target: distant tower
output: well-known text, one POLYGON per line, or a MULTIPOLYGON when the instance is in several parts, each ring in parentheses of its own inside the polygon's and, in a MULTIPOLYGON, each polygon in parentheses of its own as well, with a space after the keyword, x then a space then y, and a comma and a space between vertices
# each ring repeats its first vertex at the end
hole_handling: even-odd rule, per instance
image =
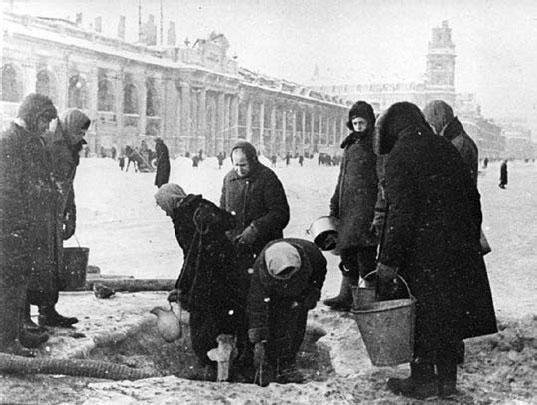
POLYGON ((456 59, 455 47, 451 35, 452 31, 448 25, 448 21, 443 21, 441 27, 432 28, 432 39, 429 43, 427 56, 426 81, 427 102, 434 99, 442 99, 453 105, 455 101, 455 57, 456 59))

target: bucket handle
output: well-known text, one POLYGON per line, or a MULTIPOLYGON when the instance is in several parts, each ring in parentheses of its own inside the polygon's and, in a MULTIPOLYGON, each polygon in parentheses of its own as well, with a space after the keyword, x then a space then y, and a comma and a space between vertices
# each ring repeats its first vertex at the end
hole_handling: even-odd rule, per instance
MULTIPOLYGON (((412 294, 407 282, 406 281, 403 277, 398 274, 397 273, 397 278, 401 280, 403 283, 406 289, 410 299, 415 299, 415 298, 412 294)), ((366 278, 375 273, 377 273, 377 270, 374 270, 364 276, 363 279, 366 280, 366 278)))

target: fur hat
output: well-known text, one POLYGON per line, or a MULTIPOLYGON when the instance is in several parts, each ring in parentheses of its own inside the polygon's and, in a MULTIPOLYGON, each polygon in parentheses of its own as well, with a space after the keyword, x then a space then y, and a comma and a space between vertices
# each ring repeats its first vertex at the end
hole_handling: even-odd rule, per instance
POLYGON ((31 93, 25 97, 18 109, 17 117, 21 119, 26 123, 27 129, 31 132, 37 131, 37 123, 39 118, 42 117, 51 120, 57 118, 57 111, 51 99, 43 95, 35 93, 31 93))
POLYGON ((375 117, 373 109, 370 104, 364 101, 358 101, 353 104, 349 111, 348 118, 347 126, 349 130, 354 131, 352 123, 352 119, 359 117, 366 119, 368 122, 368 130, 371 131, 374 126, 375 122, 375 117))

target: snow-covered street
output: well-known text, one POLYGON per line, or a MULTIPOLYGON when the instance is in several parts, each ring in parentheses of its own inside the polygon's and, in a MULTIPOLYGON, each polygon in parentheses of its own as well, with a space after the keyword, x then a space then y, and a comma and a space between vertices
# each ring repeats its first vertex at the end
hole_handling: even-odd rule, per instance
MULTIPOLYGON (((156 205, 153 196, 156 191, 153 173, 122 172, 115 161, 108 159, 88 158, 81 160, 75 183, 78 218, 77 238, 80 245, 90 247, 90 264, 99 266, 102 274, 131 275, 137 278, 176 278, 182 262, 182 255, 174 236, 172 223, 156 205)), ((537 265, 537 201, 537 163, 509 162, 509 183, 505 191, 497 187, 499 164, 492 163, 478 176, 484 217, 483 228, 493 250, 486 259, 495 305, 499 315, 518 317, 529 314, 537 314, 537 277, 534 272, 537 265)), ((328 213, 328 203, 337 179, 338 167, 317 166, 317 159, 306 160, 302 168, 295 159, 288 168, 282 161, 275 170, 284 185, 291 208, 291 220, 285 231, 285 236, 309 238, 305 231, 314 219, 328 213)), ((187 193, 198 193, 218 204, 223 176, 231 167, 230 160, 226 160, 220 171, 215 157, 201 161, 199 168, 192 168, 190 159, 178 158, 173 161, 170 181, 181 185, 187 193)), ((329 264, 329 274, 323 290, 323 297, 335 293, 340 281, 337 257, 326 253, 329 264)), ((67 244, 75 247, 78 243, 73 237, 67 244)), ((269 168, 270 162, 262 160, 269 168)))

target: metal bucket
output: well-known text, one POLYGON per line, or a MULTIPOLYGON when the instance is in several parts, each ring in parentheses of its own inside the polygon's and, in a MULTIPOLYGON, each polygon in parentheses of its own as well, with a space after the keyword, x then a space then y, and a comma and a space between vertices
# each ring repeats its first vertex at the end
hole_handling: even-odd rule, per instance
POLYGON ((415 298, 411 294, 405 281, 401 277, 409 293, 409 299, 392 300, 372 302, 359 309, 352 311, 373 366, 392 366, 412 361, 413 356, 415 315, 415 298))
POLYGON ((318 218, 312 223, 307 231, 308 234, 312 236, 315 244, 323 251, 329 251, 337 255, 339 254, 336 247, 337 233, 337 229, 338 219, 332 216, 323 216, 318 218))
POLYGON ((89 248, 83 247, 69 247, 67 248, 63 248, 63 268, 59 275, 61 290, 64 291, 74 291, 81 290, 85 288, 87 268, 89 256, 89 248))

